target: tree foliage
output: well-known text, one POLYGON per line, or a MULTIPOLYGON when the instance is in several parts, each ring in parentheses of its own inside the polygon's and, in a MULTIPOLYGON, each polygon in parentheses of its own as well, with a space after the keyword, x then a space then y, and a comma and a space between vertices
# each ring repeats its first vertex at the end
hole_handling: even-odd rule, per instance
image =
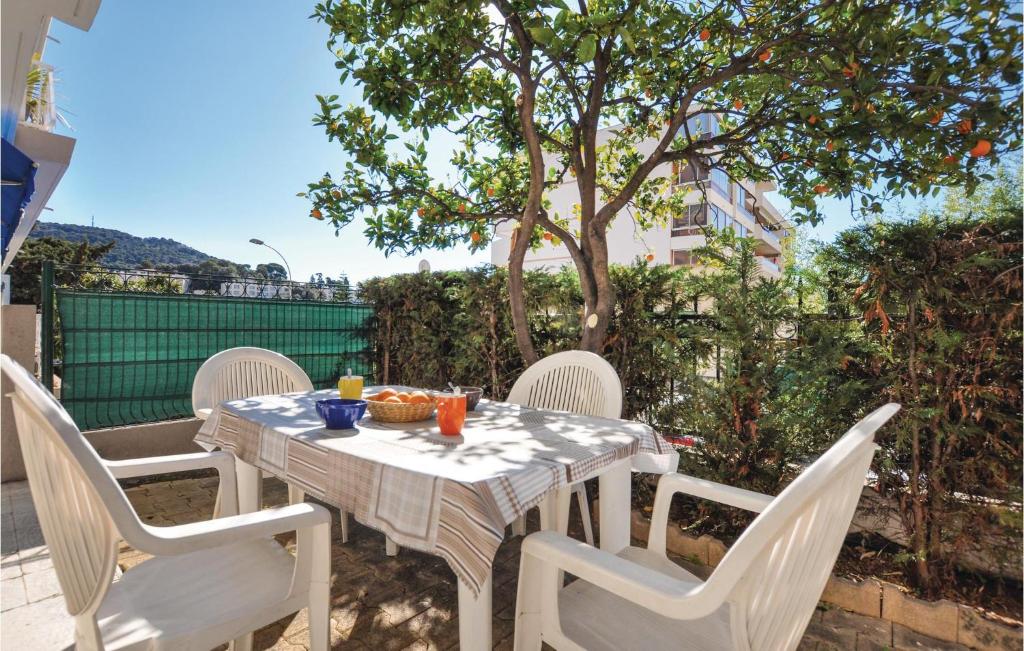
POLYGON ((963 185, 970 192, 982 176, 979 157, 1019 147, 1020 18, 1001 0, 959 2, 878 0, 582 1, 571 6, 562 0, 510 1, 323 0, 313 16, 328 25, 342 84, 351 79, 362 91, 362 104, 343 107, 337 94, 323 94, 315 121, 348 156, 343 168, 309 184, 313 218, 329 220, 337 229, 365 216, 367 239, 388 253, 466 245, 475 250, 488 246, 496 223, 516 223, 509 264, 509 295, 519 348, 528 362, 536 358, 524 304, 522 261, 529 247, 544 246, 545 236, 566 246, 577 268, 584 302, 581 348, 598 351, 604 344, 616 300, 608 269, 607 230, 613 219, 633 219, 642 230, 677 213, 684 196, 667 189, 667 165, 719 168, 733 178, 775 182, 801 219, 818 220, 820 195, 849 198, 864 209, 879 212, 887 195, 933 193, 939 185, 963 185), (440 174, 429 164, 428 140, 439 132, 453 133, 449 173, 440 174), (546 192, 565 181, 577 184, 580 207, 568 215, 553 212, 546 192), (614 127, 608 139, 598 137, 599 128, 614 127))
MULTIPOLYGON (((57 263, 80 264, 90 264, 98 262, 116 245, 113 241, 105 244, 92 245, 87 241, 77 243, 50 237, 26 239, 9 267, 11 278, 11 302, 15 304, 29 304, 40 305, 41 279, 42 262, 49 260, 57 263)), ((54 282, 61 282, 67 278, 57 276, 54 282)))
POLYGON ((911 221, 873 224, 849 231, 822 252, 822 264, 832 272, 833 285, 850 290, 838 296, 850 312, 861 317, 871 353, 850 363, 847 373, 872 387, 871 395, 881 395, 905 405, 896 425, 881 432, 882 451, 876 466, 881 494, 893 496, 910 547, 912 567, 922 588, 935 594, 950 580, 958 557, 984 553, 989 560, 1019 566, 1022 453, 1020 430, 1022 419, 1021 301, 1022 209, 1019 177, 1002 175, 1003 182, 986 187, 982 202, 965 202, 962 196, 953 195, 943 211, 911 221))

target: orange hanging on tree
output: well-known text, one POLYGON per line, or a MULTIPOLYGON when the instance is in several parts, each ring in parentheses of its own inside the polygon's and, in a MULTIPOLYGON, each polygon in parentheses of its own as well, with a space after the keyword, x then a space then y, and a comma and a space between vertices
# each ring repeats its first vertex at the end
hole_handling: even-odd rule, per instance
POLYGON ((704 28, 699 32, 699 37, 701 41, 707 41, 711 38, 711 33, 708 28, 704 28))
POLYGON ((971 156, 976 158, 985 156, 989 154, 991 150, 991 142, 985 139, 979 139, 973 148, 969 152, 971 156))

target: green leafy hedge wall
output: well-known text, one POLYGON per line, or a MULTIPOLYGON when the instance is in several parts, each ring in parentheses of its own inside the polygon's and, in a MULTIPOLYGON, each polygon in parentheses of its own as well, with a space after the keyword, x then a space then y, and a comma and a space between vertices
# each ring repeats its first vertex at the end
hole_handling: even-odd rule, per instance
MULTIPOLYGON (((405 274, 373 279, 360 285, 360 299, 375 305, 377 316, 377 375, 382 382, 441 388, 448 382, 461 385, 483 385, 486 395, 503 399, 525 367, 513 338, 505 269, 489 266, 462 271, 405 274)), ((684 273, 667 267, 640 264, 613 267, 612 276, 620 297, 604 354, 618 371, 625 387, 624 417, 656 419, 651 406, 669 402, 673 378, 681 376, 683 367, 694 367, 681 337, 682 325, 679 315, 692 309, 692 298, 686 298, 684 273)), ((527 273, 527 304, 531 319, 531 333, 541 356, 577 347, 583 303, 575 273, 567 271, 555 274, 536 271, 527 273)))

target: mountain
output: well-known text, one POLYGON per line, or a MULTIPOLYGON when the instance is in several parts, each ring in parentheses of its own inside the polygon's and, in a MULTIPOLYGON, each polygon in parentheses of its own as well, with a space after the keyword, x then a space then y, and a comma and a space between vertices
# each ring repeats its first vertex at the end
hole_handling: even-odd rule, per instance
POLYGON ((30 238, 50 237, 75 242, 87 241, 94 245, 115 241, 115 247, 103 257, 101 262, 108 266, 138 268, 146 266, 198 264, 214 258, 209 255, 172 239, 151 237, 138 237, 118 230, 73 224, 64 224, 48 222, 37 222, 30 234, 30 238))

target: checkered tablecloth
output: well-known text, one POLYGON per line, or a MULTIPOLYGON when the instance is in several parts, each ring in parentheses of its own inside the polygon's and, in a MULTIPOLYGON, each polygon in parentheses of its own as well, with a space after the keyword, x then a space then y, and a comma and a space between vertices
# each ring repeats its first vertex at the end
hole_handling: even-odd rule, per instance
POLYGON ((318 392, 265 396, 226 402, 215 408, 195 438, 198 443, 223 449, 323 501, 349 512, 359 521, 388 535, 397 544, 442 556, 460 578, 477 591, 489 574, 495 553, 503 538, 505 526, 542 500, 550 492, 597 473, 617 460, 631 458, 634 470, 663 473, 676 470, 677 455, 673 448, 648 426, 635 422, 532 409, 506 403, 481 401, 476 411, 468 413, 461 437, 442 437, 434 420, 406 423, 379 423, 367 415, 353 430, 326 430, 315 410, 315 400, 338 395, 333 389, 318 392))

